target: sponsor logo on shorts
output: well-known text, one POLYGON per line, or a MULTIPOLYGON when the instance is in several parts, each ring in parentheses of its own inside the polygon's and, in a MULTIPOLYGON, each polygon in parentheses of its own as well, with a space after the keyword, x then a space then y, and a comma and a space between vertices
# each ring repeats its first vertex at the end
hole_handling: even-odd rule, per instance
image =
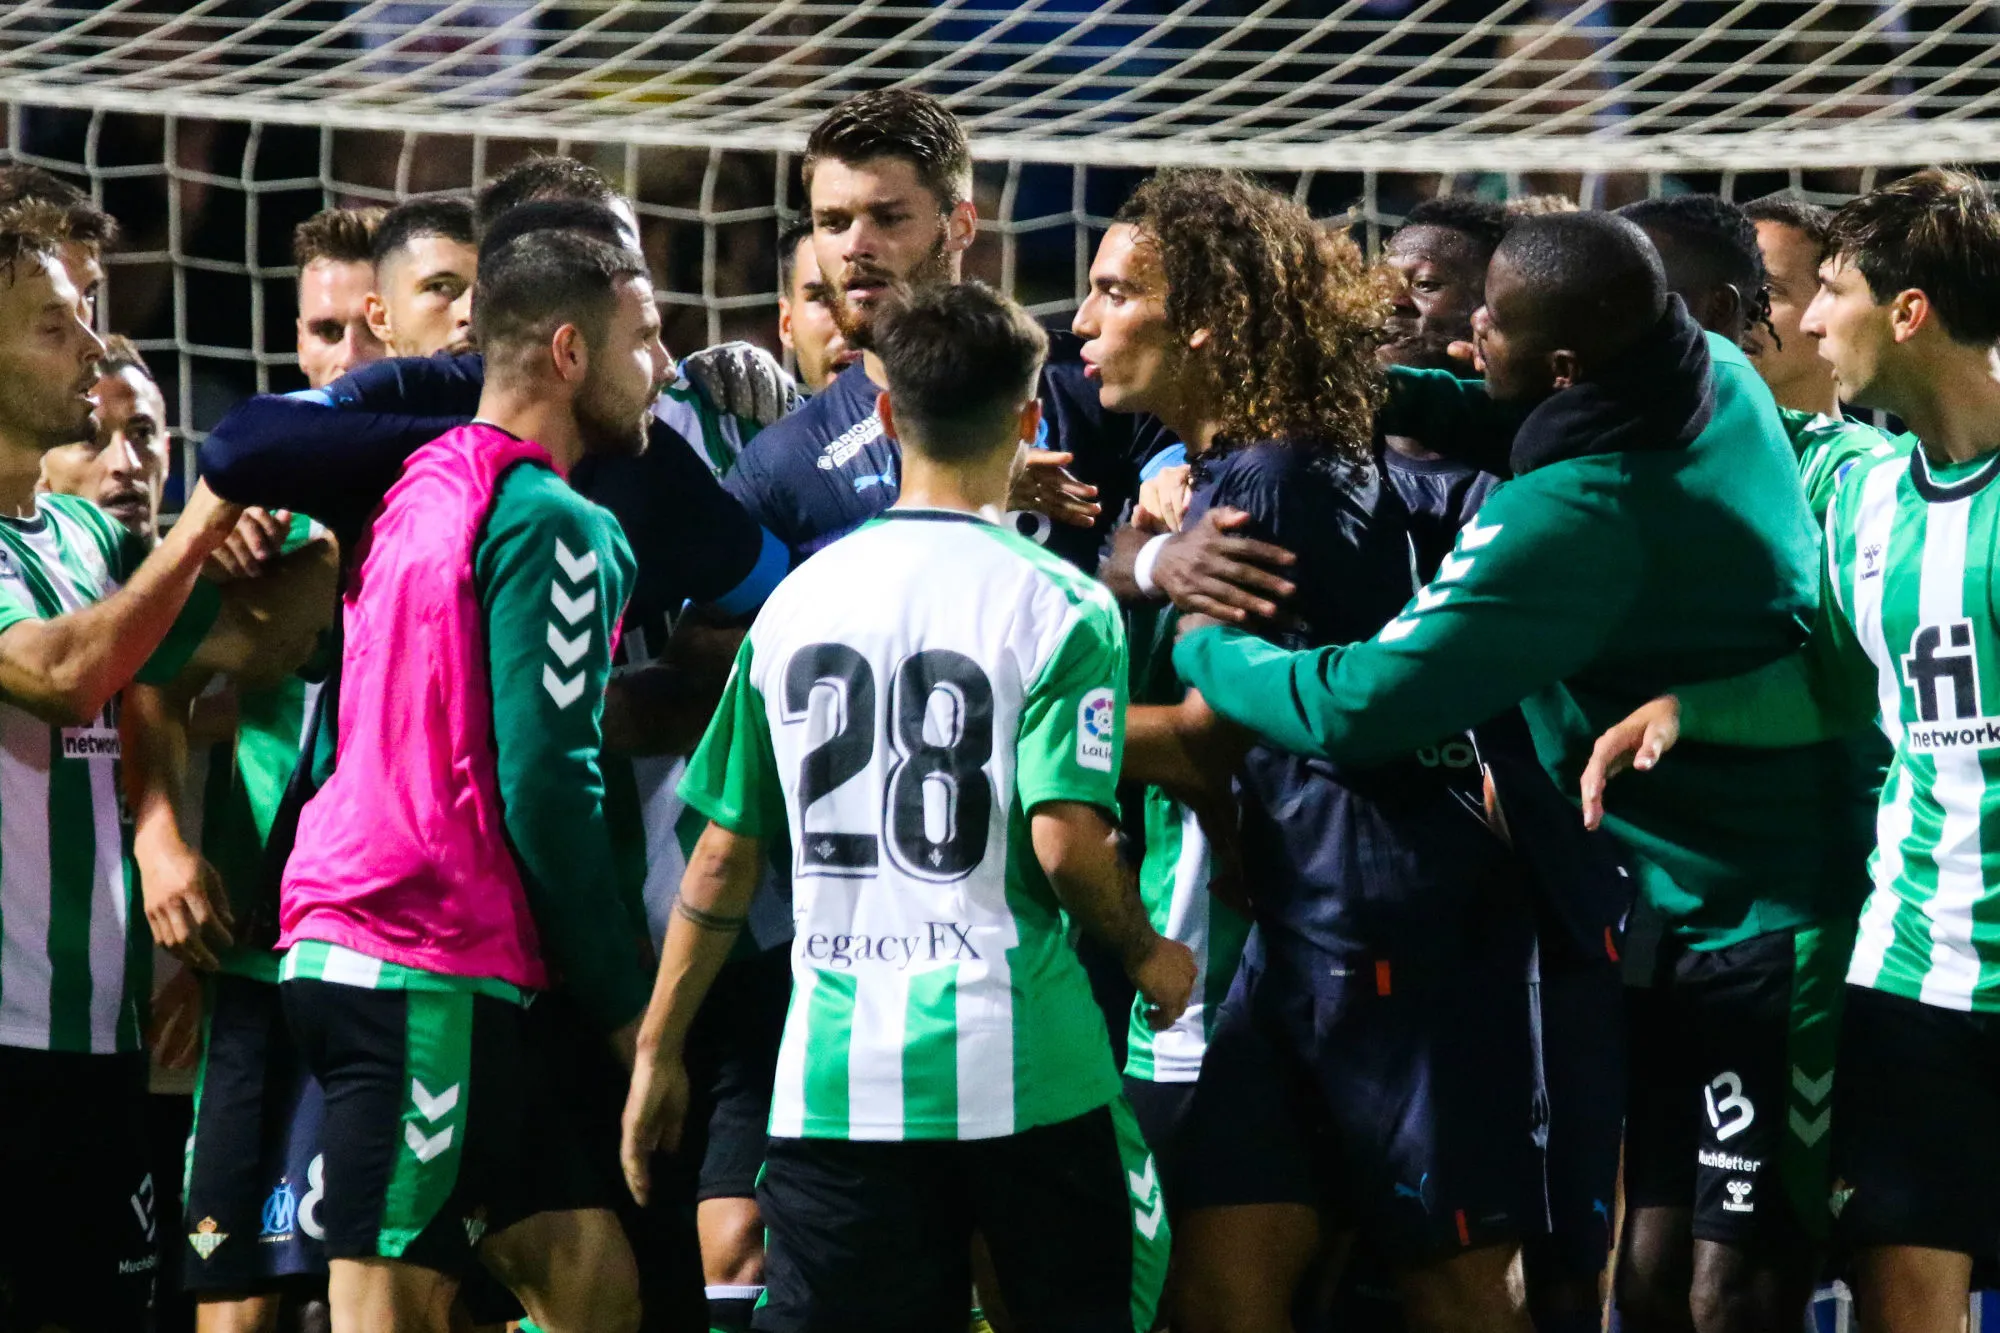
POLYGON ((1106 772, 1112 771, 1114 742, 1117 723, 1115 696, 1111 689, 1098 689, 1085 694, 1079 705, 1077 740, 1077 762, 1080 766, 1106 772))
POLYGON ((468 1246, 477 1248, 487 1231, 488 1224, 484 1207, 475 1210, 473 1214, 462 1219, 468 1246))
POLYGON ((1761 1159, 1753 1159, 1730 1153, 1704 1149, 1700 1149, 1697 1154, 1699 1166, 1746 1174, 1755 1174, 1762 1166, 1761 1159))
POLYGON ((153 1272, 157 1266, 157 1255, 147 1255, 141 1258, 120 1260, 116 1271, 122 1276, 153 1272))
POLYGON ((61 731, 62 758, 91 760, 96 759, 115 760, 121 757, 119 732, 114 727, 65 727, 61 731))
MULTIPOLYGON (((454 1083, 434 1095, 418 1080, 412 1078, 411 1097, 417 1117, 426 1122, 434 1124, 451 1113, 459 1105, 461 1084, 454 1083)), ((428 1164, 452 1145, 456 1126, 447 1123, 438 1133, 427 1135, 414 1118, 405 1122, 405 1143, 420 1163, 428 1164)))
POLYGON ((917 963, 940 963, 983 960, 970 938, 971 926, 955 922, 925 921, 922 934, 898 935, 833 934, 815 933, 804 937, 805 957, 841 970, 862 962, 888 963, 901 970, 917 963))
POLYGON ((1393 1197, 1400 1199, 1406 1198, 1417 1202, 1427 1214, 1432 1211, 1434 1204, 1433 1191, 1430 1190, 1430 1177, 1426 1172, 1415 1186, 1400 1182, 1393 1185, 1393 1197))
POLYGON ((1164 1201, 1158 1184, 1155 1160, 1149 1153, 1145 1161, 1143 1171, 1126 1173, 1134 1203, 1134 1226, 1143 1238, 1150 1240, 1155 1238, 1164 1219, 1164 1201))
POLYGON ((1754 1203, 1751 1198, 1755 1182, 1745 1179, 1729 1180, 1724 1187, 1728 1196, 1722 1204, 1722 1210, 1740 1213, 1754 1213, 1754 1203))
POLYGON ((188 1237, 191 1246, 205 1263, 223 1242, 228 1238, 228 1234, 219 1230, 217 1222, 211 1217, 206 1217, 196 1224, 196 1229, 188 1237))

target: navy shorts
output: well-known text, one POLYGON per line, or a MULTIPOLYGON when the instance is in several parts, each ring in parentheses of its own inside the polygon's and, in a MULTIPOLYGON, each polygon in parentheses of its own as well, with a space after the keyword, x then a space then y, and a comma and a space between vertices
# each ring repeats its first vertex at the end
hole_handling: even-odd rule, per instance
POLYGON ((273 1291, 290 1278, 324 1278, 327 1263, 323 1245, 324 1160, 320 1149, 323 1097, 290 1037, 277 984, 223 973, 210 981, 206 1019, 207 1034, 189 1149, 185 1231, 193 1238, 182 1268, 185 1289, 196 1293, 244 1295, 273 1291))
POLYGON ((1363 1230, 1391 1266, 1412 1267, 1468 1249, 1540 1235, 1547 1227, 1539 1121, 1541 1098, 1526 980, 1484 978, 1449 969, 1421 980, 1374 964, 1321 965, 1316 976, 1295 963, 1246 959, 1219 1017, 1189 1111, 1181 1209, 1296 1202, 1320 1208, 1329 1228, 1363 1230))
POLYGON ((1528 1241, 1528 1265, 1551 1275, 1587 1277, 1601 1272, 1609 1258, 1613 1235, 1612 1219, 1623 1134, 1625 1095, 1623 981, 1617 964, 1606 961, 1546 968, 1535 990, 1538 1049, 1549 1108, 1545 1170, 1550 1223, 1549 1233, 1528 1241))

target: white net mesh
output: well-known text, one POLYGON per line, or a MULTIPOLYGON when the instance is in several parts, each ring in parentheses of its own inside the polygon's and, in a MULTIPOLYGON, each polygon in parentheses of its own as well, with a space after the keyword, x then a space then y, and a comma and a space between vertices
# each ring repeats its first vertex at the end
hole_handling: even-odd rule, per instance
POLYGON ((597 164, 637 198, 672 344, 682 352, 730 336, 775 343, 776 230, 800 205, 796 156, 817 116, 855 90, 906 82, 940 95, 964 117, 974 144, 983 231, 968 268, 1054 318, 1078 300, 1097 231, 1146 169, 1166 163, 1235 165, 1265 172, 1325 216, 1352 210, 1371 243, 1416 200, 1442 192, 1561 193, 1596 206, 1690 188, 1745 198, 1782 189, 1834 201, 1904 168, 1939 161, 2000 159, 2000 5, 1780 0, 1026 0, 1010 5, 972 0, 437 0, 429 4, 324 0, 17 0, 0 8, 0 102, 7 106, 5 154, 82 180, 125 227, 100 318, 153 357, 183 433, 195 434, 245 392, 295 387, 290 229, 317 208, 469 186, 532 151, 568 151, 597 164))

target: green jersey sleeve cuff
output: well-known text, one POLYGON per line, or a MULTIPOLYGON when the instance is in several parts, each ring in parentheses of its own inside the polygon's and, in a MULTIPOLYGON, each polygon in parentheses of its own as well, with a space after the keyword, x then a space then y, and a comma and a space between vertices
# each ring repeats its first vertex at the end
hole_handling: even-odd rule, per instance
POLYGON ((141 683, 157 685, 170 682, 180 675, 212 628, 219 614, 222 602, 222 591, 214 584, 204 579, 198 579, 179 615, 160 644, 138 673, 137 678, 141 683))

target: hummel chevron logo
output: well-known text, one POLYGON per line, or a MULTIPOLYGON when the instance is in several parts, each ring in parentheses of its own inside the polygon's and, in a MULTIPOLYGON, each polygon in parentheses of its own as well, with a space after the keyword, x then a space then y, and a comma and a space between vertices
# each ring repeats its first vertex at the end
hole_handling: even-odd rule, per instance
POLYGON ((559 538, 555 542, 557 561, 567 579, 573 583, 580 582, 597 571, 598 559, 595 552, 587 552, 581 557, 575 556, 559 538))
POLYGON ((558 584, 552 581, 550 590, 552 603, 559 614, 569 623, 574 625, 596 608, 597 595, 594 589, 586 590, 579 595, 572 597, 558 584))
POLYGON ((459 1102, 460 1084, 455 1083, 439 1094, 431 1095, 420 1081, 412 1079, 412 1100, 418 1113, 427 1121, 434 1122, 455 1109, 459 1102))
POLYGON ((455 1126, 448 1126, 435 1136, 426 1137, 414 1122, 406 1122, 405 1131, 406 1144, 420 1163, 429 1163, 450 1146, 455 1132, 455 1126))
POLYGON ((1789 1124, 1792 1131, 1802 1142, 1809 1146, 1814 1145, 1824 1136, 1830 1126, 1831 1116, 1830 1109, 1823 1109, 1811 1120, 1806 1119, 1795 1106, 1789 1112, 1789 1124))
POLYGON ((1148 1155, 1143 1172, 1127 1172, 1133 1198, 1141 1205, 1134 1208, 1134 1225, 1143 1237, 1150 1240, 1156 1236, 1164 1217, 1164 1200, 1159 1191, 1154 1159, 1148 1155))
POLYGON ((1470 571, 1474 564, 1473 558, 1469 557, 1446 555, 1440 564, 1436 579, 1437 583, 1457 580, 1470 571))
POLYGON ((1452 589, 1446 588, 1425 587, 1418 590, 1415 594, 1416 609, 1420 612, 1428 611, 1444 603, 1452 589))
POLYGON ((591 646, 593 631, 587 626, 576 639, 566 639, 552 622, 547 628, 547 638, 548 646, 565 668, 574 667, 591 646))
POLYGON ((1795 1089, 1809 1104, 1816 1106, 1825 1101, 1830 1092, 1833 1080, 1833 1071, 1829 1070, 1818 1080, 1809 1079, 1802 1069, 1794 1065, 1792 1069, 1792 1082, 1795 1089))
POLYGON ((1498 524, 1481 527, 1476 518, 1467 521, 1460 534, 1459 544, 1462 549, 1473 550, 1481 548, 1491 543, 1493 539, 1499 535, 1504 525, 1498 524))
POLYGON ((560 709, 566 709, 580 697, 585 683, 585 673, 579 672, 566 680, 557 674, 553 666, 545 664, 542 682, 544 688, 560 709))
POLYGON ((1383 642, 1395 642, 1409 636, 1418 627, 1418 621, 1400 618, 1387 623, 1378 633, 1378 638, 1383 642))

